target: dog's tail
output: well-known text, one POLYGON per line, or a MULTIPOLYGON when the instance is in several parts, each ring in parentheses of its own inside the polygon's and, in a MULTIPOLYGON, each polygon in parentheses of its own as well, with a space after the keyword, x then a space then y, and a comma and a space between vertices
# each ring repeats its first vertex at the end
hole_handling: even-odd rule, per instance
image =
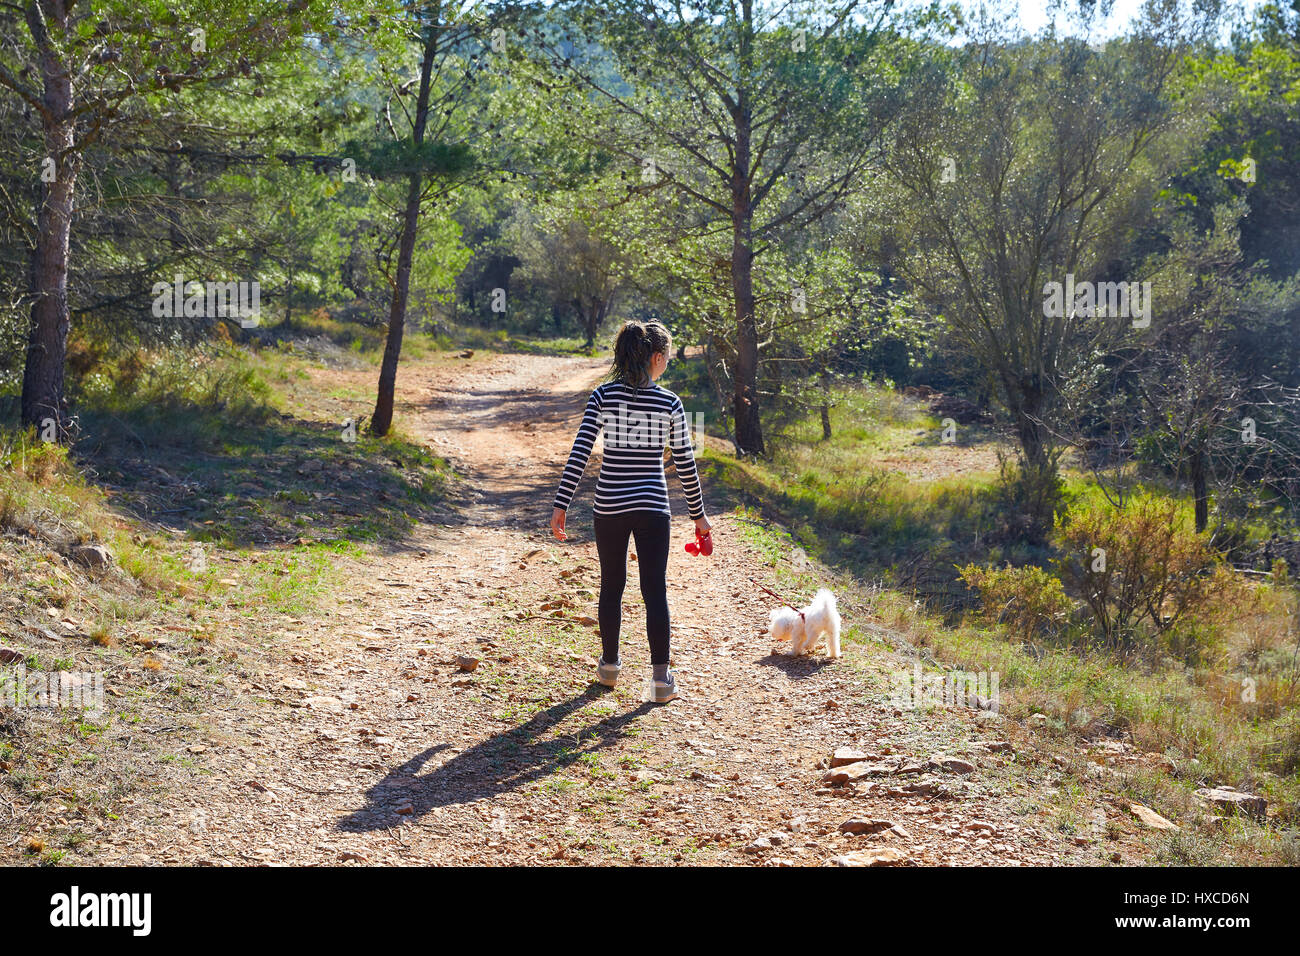
POLYGON ((828 652, 831 658, 841 658, 840 634, 841 622, 834 595, 828 589, 820 589, 814 600, 814 605, 821 604, 825 618, 825 628, 828 652))
POLYGON ((831 591, 823 588, 818 591, 814 598, 812 606, 815 608, 821 606, 832 612, 838 614, 835 597, 831 591))

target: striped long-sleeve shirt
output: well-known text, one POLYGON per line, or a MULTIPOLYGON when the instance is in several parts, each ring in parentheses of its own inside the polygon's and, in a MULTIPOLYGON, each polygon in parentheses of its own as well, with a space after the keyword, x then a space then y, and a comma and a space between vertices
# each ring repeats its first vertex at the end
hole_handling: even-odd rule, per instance
POLYGON ((701 488, 685 412, 679 397, 656 384, 636 389, 615 381, 598 386, 590 396, 553 504, 566 511, 584 472, 598 434, 604 430, 603 460, 597 482, 593 514, 600 516, 636 511, 652 511, 671 514, 664 468, 663 448, 670 447, 692 520, 704 516, 701 488))

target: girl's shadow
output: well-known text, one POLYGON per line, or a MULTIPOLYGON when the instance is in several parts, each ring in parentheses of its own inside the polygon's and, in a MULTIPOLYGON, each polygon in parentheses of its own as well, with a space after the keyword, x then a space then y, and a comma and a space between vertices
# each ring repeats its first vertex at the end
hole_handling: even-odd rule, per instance
POLYGON ((337 825, 342 831, 363 832, 392 828, 394 807, 409 801, 414 819, 437 807, 466 803, 505 792, 547 776, 617 741, 625 727, 656 706, 646 701, 633 710, 604 719, 561 737, 538 741, 532 739, 607 692, 595 682, 581 694, 541 712, 523 724, 472 747, 422 777, 419 773, 431 757, 451 746, 445 742, 434 745, 389 771, 385 777, 366 791, 366 806, 345 816, 337 825))

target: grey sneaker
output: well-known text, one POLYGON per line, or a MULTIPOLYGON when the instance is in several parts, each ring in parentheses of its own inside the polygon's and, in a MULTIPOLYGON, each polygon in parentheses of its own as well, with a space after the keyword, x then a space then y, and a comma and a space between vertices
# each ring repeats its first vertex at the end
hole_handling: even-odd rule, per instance
POLYGON ((678 698, 678 691, 675 672, 670 669, 667 675, 667 680, 663 681, 657 680, 652 680, 652 698, 655 703, 665 703, 678 698))
POLYGON ((616 686, 617 679, 621 670, 621 665, 617 664, 607 664, 602 658, 598 661, 597 672, 597 681, 604 686, 612 688, 616 686))

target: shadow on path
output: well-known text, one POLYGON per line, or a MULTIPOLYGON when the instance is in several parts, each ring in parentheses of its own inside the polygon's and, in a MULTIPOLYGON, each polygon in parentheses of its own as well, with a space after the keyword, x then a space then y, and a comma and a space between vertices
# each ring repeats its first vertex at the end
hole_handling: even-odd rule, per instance
POLYGON ((792 679, 799 680, 814 676, 824 668, 836 662, 828 657, 819 655, 807 656, 803 655, 797 656, 781 653, 771 653, 755 661, 761 666, 773 667, 783 672, 792 679))
POLYGON ((430 747, 396 767, 366 792, 366 806, 341 818, 337 828, 350 833, 389 829, 393 824, 394 807, 408 800, 412 808, 411 818, 420 818, 432 808, 462 804, 516 789, 565 768, 583 757, 617 742, 626 727, 657 706, 646 701, 630 712, 613 715, 569 733, 544 740, 534 739, 587 704, 605 695, 605 688, 593 683, 585 692, 545 710, 523 724, 469 748, 427 774, 419 773, 431 757, 450 746, 444 742, 430 747))

